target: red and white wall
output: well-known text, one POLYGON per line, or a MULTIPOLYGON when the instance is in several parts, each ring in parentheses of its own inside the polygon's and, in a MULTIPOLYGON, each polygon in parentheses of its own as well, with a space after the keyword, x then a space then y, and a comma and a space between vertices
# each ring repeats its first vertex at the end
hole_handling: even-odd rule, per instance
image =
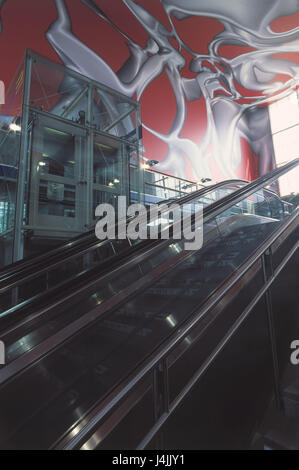
MULTIPOLYGON (((289 94, 297 89, 299 82, 299 5, 297 0, 251 0, 245 3, 238 0, 93 0, 7 0, 1 3, 2 31, 0 35, 0 78, 7 87, 27 47, 142 101, 143 147, 144 156, 161 162, 156 168, 168 173, 197 180, 203 177, 211 177, 215 180, 237 177, 251 179, 269 171, 276 165, 275 158, 288 160, 292 156, 277 139, 274 102, 278 100, 292 100, 289 94)), ((298 110, 295 117, 298 125, 298 110)))

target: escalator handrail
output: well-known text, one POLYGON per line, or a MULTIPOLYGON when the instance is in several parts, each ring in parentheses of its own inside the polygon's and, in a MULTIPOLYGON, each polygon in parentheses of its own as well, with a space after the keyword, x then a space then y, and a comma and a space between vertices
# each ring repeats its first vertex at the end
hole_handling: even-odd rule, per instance
POLYGON ((237 190, 233 193, 228 195, 216 202, 210 205, 204 209, 204 222, 207 222, 210 218, 215 217, 220 213, 221 213, 243 200, 262 189, 266 190, 269 193, 275 194, 277 197, 277 194, 271 190, 264 187, 271 184, 276 181, 282 176, 294 168, 299 165, 299 158, 298 158, 274 170, 270 173, 259 178, 251 183, 249 183, 244 187, 237 190))
MULTIPOLYGON (((299 214, 299 208, 297 208, 290 217, 285 220, 275 232, 271 234, 239 268, 234 272, 208 301, 201 306, 196 314, 192 315, 192 318, 181 327, 153 353, 132 373, 118 384, 102 402, 98 405, 97 410, 93 409, 89 419, 86 415, 83 422, 87 423, 74 435, 75 429, 70 433, 61 438, 54 447, 58 449, 71 450, 83 445, 85 438, 90 436, 92 432, 97 426, 113 409, 119 403, 144 379, 147 374, 151 371, 177 347, 181 340, 189 334, 201 318, 215 307, 222 299, 240 280, 269 249, 276 241, 293 223, 299 214)), ((211 355, 212 361, 217 356, 211 355)))
MULTIPOLYGON (((203 223, 206 223, 211 217, 215 217, 218 213, 226 210, 240 200, 246 199, 246 197, 259 190, 274 180, 276 180, 282 175, 299 164, 299 158, 297 160, 286 165, 278 170, 274 170, 271 174, 247 185, 243 188, 236 191, 231 195, 224 196, 224 198, 213 203, 203 209, 203 223)), ((90 322, 97 319, 93 316, 86 315, 70 328, 66 327, 64 333, 60 332, 56 339, 46 340, 44 345, 40 344, 38 347, 39 351, 35 350, 28 353, 30 357, 18 359, 7 366, 3 379, 5 381, 10 377, 48 353, 79 332, 83 328, 87 327, 90 322)), ((150 257, 154 255, 156 249, 162 249, 160 247, 173 242, 172 240, 164 239, 166 240, 157 239, 149 251, 147 247, 136 257, 133 253, 125 263, 121 263, 120 266, 114 266, 112 273, 105 273, 103 277, 106 283, 108 277, 114 276, 116 272, 119 277, 127 268, 129 264, 135 264, 139 263, 142 257, 150 257)), ((121 299, 117 300, 113 304, 113 309, 120 306, 127 298, 129 294, 126 289, 121 292, 121 299)), ((101 316, 107 314, 111 309, 110 301, 102 304, 103 308, 100 313, 101 316)), ((90 288, 90 285, 84 286, 82 284, 82 288, 76 290, 71 295, 81 295, 83 291, 90 288)), ((161 271, 151 277, 151 283, 161 276, 161 271)), ((101 277, 97 277, 92 283, 101 281, 101 277)), ((175 265, 170 266, 169 263, 165 270, 172 269, 175 265)), ((188 251, 184 256, 180 258, 180 263, 189 253, 188 251)), ((58 302, 61 303, 68 302, 69 299, 64 299, 58 302)), ((53 299, 52 297, 52 308, 58 308, 54 300, 55 307, 53 307, 53 299)), ((298 216, 298 209, 293 212, 298 216)), ((49 309, 51 306, 50 304, 46 307, 42 307, 49 309)), ((293 215, 286 219, 290 220, 293 215)))
MULTIPOLYGON (((32 277, 36 277, 46 271, 61 264, 63 264, 75 257, 82 255, 92 248, 96 249, 110 240, 100 240, 96 238, 94 229, 71 241, 58 247, 51 251, 30 259, 22 260, 0 270, 0 293, 3 293, 9 289, 16 287, 21 279, 22 284, 32 277)), ((174 203, 181 205, 186 204, 196 198, 201 197, 223 187, 235 184, 250 184, 244 180, 228 180, 201 189, 177 199, 170 199, 159 203, 159 205, 170 205, 174 203)), ((127 218, 127 223, 134 218, 134 217, 127 218)), ((150 208, 146 209, 149 213, 150 208)))
MULTIPOLYGON (((101 241, 97 240, 95 236, 94 229, 56 248, 50 252, 45 253, 33 258, 22 260, 0 270, 0 292, 14 287, 19 281, 18 277, 22 275, 22 283, 26 281, 28 275, 28 280, 32 277, 39 275, 55 266, 64 263, 74 257, 80 256, 82 254, 93 246, 99 247, 101 243, 107 243, 107 240, 101 241), (66 259, 65 254, 65 249, 71 252, 66 259), (88 246, 88 240, 93 242, 88 246), (59 257, 63 254, 63 260, 59 257), (41 266, 36 265, 40 262, 41 266), (7 284, 8 279, 9 283, 7 284)), ((251 183, 244 180, 230 180, 222 182, 203 188, 178 199, 172 199, 161 202, 158 204, 171 204, 174 202, 181 204, 185 204, 189 201, 217 189, 230 184, 237 184, 244 183, 246 188, 250 185, 261 184, 271 180, 278 174, 282 174, 294 166, 296 166, 299 158, 292 161, 268 174, 261 177, 251 183)))
MULTIPOLYGON (((251 183, 248 183, 243 187, 224 197, 204 208, 203 213, 203 223, 214 217, 254 193, 275 181, 282 175, 286 173, 299 164, 299 159, 296 159, 277 169, 268 174, 263 176, 251 183)), ((2 293, 20 284, 20 280, 18 279, 11 282, 9 279, 5 284, 5 281, 0 282, 0 292, 2 293)), ((29 273, 25 279, 22 275, 21 283, 22 283, 36 275, 37 272, 35 268, 31 274, 29 273)), ((194 199, 194 193, 192 193, 187 197, 194 199)), ((203 189, 214 188, 215 190, 215 186, 211 186, 203 189)), ((65 263, 65 259, 59 261, 59 265, 61 262, 65 263)), ((147 245, 145 243, 145 251, 147 245)), ((44 270, 48 270, 47 266, 44 270)), ((89 250, 90 246, 86 249, 89 250)), ((183 201, 186 201, 185 197, 183 201)), ((272 192, 267 189, 267 191, 272 192)), ((198 192, 196 192, 197 196, 198 192)))

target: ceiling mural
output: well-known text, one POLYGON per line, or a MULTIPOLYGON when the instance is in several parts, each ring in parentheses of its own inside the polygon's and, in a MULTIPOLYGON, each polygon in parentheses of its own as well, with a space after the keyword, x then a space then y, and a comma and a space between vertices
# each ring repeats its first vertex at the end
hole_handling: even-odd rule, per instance
MULTIPOLYGON (((72 69, 141 101, 143 130, 143 152, 146 158, 159 160, 158 170, 179 176, 198 180, 204 177, 219 179, 239 177, 248 178, 255 176, 249 171, 250 159, 257 161, 257 175, 269 171, 273 165, 273 152, 267 105, 274 100, 287 94, 299 85, 299 0, 228 0, 114 0, 110 2, 103 0, 43 0, 44 6, 43 25, 48 24, 40 37, 41 45, 45 40, 63 64, 72 69), (92 31, 84 34, 82 23, 89 24, 92 31)), ((16 0, 0 0, 2 11, 2 37, 5 41, 5 28, 9 29, 8 15, 16 0)), ((34 0, 25 2, 34 15, 34 0)), ((31 47, 30 40, 27 46, 25 36, 24 47, 31 47)), ((34 49, 40 52, 38 42, 34 49)), ((2 53, 2 65, 6 61, 2 53)))

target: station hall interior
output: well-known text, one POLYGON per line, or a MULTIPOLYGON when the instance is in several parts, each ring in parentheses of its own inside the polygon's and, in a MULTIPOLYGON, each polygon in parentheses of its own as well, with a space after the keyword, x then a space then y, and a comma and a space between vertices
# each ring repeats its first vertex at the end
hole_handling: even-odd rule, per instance
POLYGON ((294 3, 280 0, 241 2, 158 0, 75 0, 36 1, 0 0, 0 300, 0 450, 240 450, 299 450, 299 311, 298 307, 299 119, 299 12, 294 3), (110 209, 115 217, 106 224, 106 236, 101 238, 97 228, 110 209), (199 239, 200 246, 190 244, 190 234, 199 239), (24 32, 24 38, 15 39, 18 28, 24 32))

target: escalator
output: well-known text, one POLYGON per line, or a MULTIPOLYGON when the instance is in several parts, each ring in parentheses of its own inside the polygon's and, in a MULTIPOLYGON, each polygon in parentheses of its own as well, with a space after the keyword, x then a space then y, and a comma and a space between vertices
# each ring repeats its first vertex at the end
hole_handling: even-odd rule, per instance
POLYGON ((189 251, 184 248, 184 239, 143 240, 131 245, 128 239, 117 249, 103 250, 113 242, 98 242, 91 235, 34 260, 21 262, 0 274, 0 290, 4 306, 0 318, 0 338, 6 344, 7 362, 0 370, 0 445, 2 449, 115 449, 248 448, 272 394, 277 398, 286 360, 285 347, 298 326, 294 302, 289 302, 287 322, 283 323, 272 302, 272 287, 284 285, 285 292, 279 292, 282 298, 292 290, 296 271, 294 260, 298 254, 298 209, 285 203, 276 193, 280 181, 299 164, 296 160, 252 183, 230 182, 193 193, 180 201, 182 212, 184 203, 203 203, 203 245, 199 250, 189 251), (65 253, 64 267, 59 259, 65 253), (224 190, 220 197, 215 195, 219 189, 224 190))
MULTIPOLYGON (((35 297, 39 294, 54 287, 62 286, 65 280, 69 281, 96 267, 96 273, 103 271, 107 264, 111 269, 111 261, 120 263, 120 258, 130 253, 132 249, 136 250, 136 245, 140 244, 137 249, 150 245, 150 240, 142 241, 138 239, 133 241, 127 238, 114 240, 108 239, 101 241, 96 238, 94 229, 61 245, 55 249, 40 255, 22 260, 0 270, 0 310, 5 312, 9 309, 34 297, 36 301, 40 302, 40 297, 35 297), (18 289, 17 298, 14 292, 18 289)), ((206 206, 244 186, 247 182, 240 180, 232 180, 215 184, 209 187, 198 190, 181 198, 165 200, 159 204, 160 211, 165 212, 174 203, 180 205, 183 216, 184 210, 192 210, 192 205, 199 204, 206 206)), ((127 226, 134 217, 130 217, 126 222, 127 226)), ((148 208, 148 215, 151 209, 148 208)))

